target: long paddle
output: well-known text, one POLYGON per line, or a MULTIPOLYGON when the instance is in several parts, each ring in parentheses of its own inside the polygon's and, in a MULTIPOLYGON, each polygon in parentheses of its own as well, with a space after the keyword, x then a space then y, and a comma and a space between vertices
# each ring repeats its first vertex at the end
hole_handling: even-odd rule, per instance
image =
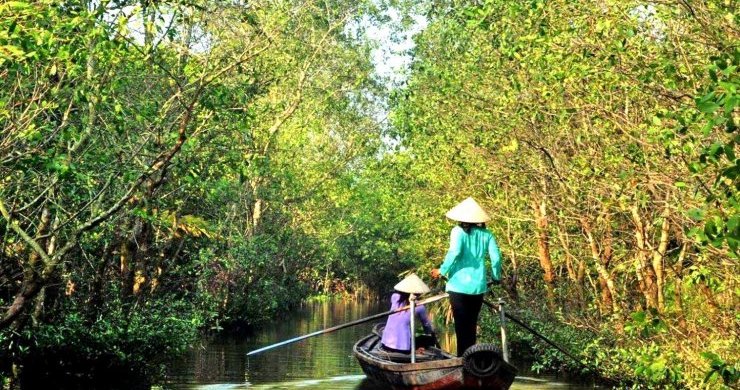
MULTIPOLYGON (((508 319, 522 327, 534 335, 538 337, 551 346, 555 348, 578 363, 585 368, 589 370, 594 370, 594 368, 587 365, 575 357, 567 351, 559 346, 549 339, 533 329, 522 321, 516 317, 505 311, 504 314, 508 319)), ((498 311, 497 306, 491 303, 484 299, 483 303, 493 310, 498 311)))
MULTIPOLYGON (((390 315, 410 309, 410 305, 408 305, 403 307, 350 322, 314 332, 257 349, 247 353, 247 357, 253 355, 275 348, 293 343, 312 337, 328 333, 378 319, 390 315)), ((448 293, 443 293, 416 302, 416 306, 437 301, 448 297, 448 293)))

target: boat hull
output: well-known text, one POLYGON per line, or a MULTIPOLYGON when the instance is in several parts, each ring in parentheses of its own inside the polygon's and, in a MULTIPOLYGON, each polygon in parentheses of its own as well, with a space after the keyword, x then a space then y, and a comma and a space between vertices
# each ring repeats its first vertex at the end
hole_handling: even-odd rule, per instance
POLYGON ((353 352, 366 376, 374 382, 399 390, 432 390, 475 389, 506 390, 510 387, 516 374, 516 368, 502 361, 494 375, 480 377, 470 374, 464 367, 463 358, 455 357, 441 350, 430 348, 427 354, 420 356, 420 361, 414 363, 393 361, 399 359, 390 359, 388 354, 379 349, 380 339, 376 333, 362 339, 355 345, 353 352))

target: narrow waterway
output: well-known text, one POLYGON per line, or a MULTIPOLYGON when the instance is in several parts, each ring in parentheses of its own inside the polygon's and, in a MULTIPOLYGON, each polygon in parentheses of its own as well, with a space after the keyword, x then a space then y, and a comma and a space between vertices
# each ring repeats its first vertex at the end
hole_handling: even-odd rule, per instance
MULTIPOLYGON (((360 338, 369 333, 373 323, 363 324, 274 349, 255 356, 246 357, 247 352, 267 345, 384 311, 387 305, 374 302, 338 302, 309 303, 284 318, 277 319, 248 338, 223 337, 205 342, 182 359, 169 365, 165 380, 152 389, 173 390, 272 389, 312 389, 331 390, 335 389, 380 390, 365 378, 351 351, 353 344, 360 338)), ((522 373, 511 389, 581 389, 594 388, 591 384, 568 383, 557 379, 522 373)), ((440 341, 444 349, 453 350, 454 337, 450 332, 440 331, 440 341)))

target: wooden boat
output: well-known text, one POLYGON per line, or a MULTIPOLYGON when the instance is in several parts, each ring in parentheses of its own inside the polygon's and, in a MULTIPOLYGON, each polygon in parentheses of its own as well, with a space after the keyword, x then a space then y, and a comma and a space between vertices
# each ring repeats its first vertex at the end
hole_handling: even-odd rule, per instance
POLYGON ((353 352, 365 374, 373 381, 394 389, 412 390, 473 389, 507 390, 511 385, 516 375, 516 368, 504 361, 496 348, 488 344, 479 344, 472 347, 461 357, 456 357, 434 346, 427 346, 422 353, 416 354, 416 363, 410 363, 410 355, 406 354, 389 352, 380 348, 382 331, 384 324, 378 324, 372 333, 356 343, 353 348, 353 352))

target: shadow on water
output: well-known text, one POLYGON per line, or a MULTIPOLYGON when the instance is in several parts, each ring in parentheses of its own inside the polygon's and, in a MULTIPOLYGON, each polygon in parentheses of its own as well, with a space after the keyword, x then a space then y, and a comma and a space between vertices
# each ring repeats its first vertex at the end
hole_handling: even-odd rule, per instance
MULTIPOLYGON (((337 302, 308 303, 292 313, 257 331, 249 337, 225 336, 208 341, 168 367, 166 377, 152 389, 172 390, 281 389, 328 389, 378 390, 383 389, 365 378, 351 351, 354 343, 370 332, 373 323, 363 324, 267 351, 248 358, 246 352, 281 341, 388 310, 384 302, 337 302)), ((512 385, 512 390, 537 389, 555 389, 572 390, 593 388, 593 384, 579 384, 525 373, 512 385)), ((454 346, 444 345, 455 338, 449 334, 441 334, 442 347, 448 350, 454 346)))
POLYGON ((79 356, 74 348, 60 348, 53 350, 49 349, 35 354, 22 362, 22 370, 17 382, 20 388, 25 390, 30 389, 81 390, 96 389, 119 390, 146 390, 151 388, 151 382, 145 367, 136 367, 123 363, 113 355, 105 355, 92 358, 79 356))

